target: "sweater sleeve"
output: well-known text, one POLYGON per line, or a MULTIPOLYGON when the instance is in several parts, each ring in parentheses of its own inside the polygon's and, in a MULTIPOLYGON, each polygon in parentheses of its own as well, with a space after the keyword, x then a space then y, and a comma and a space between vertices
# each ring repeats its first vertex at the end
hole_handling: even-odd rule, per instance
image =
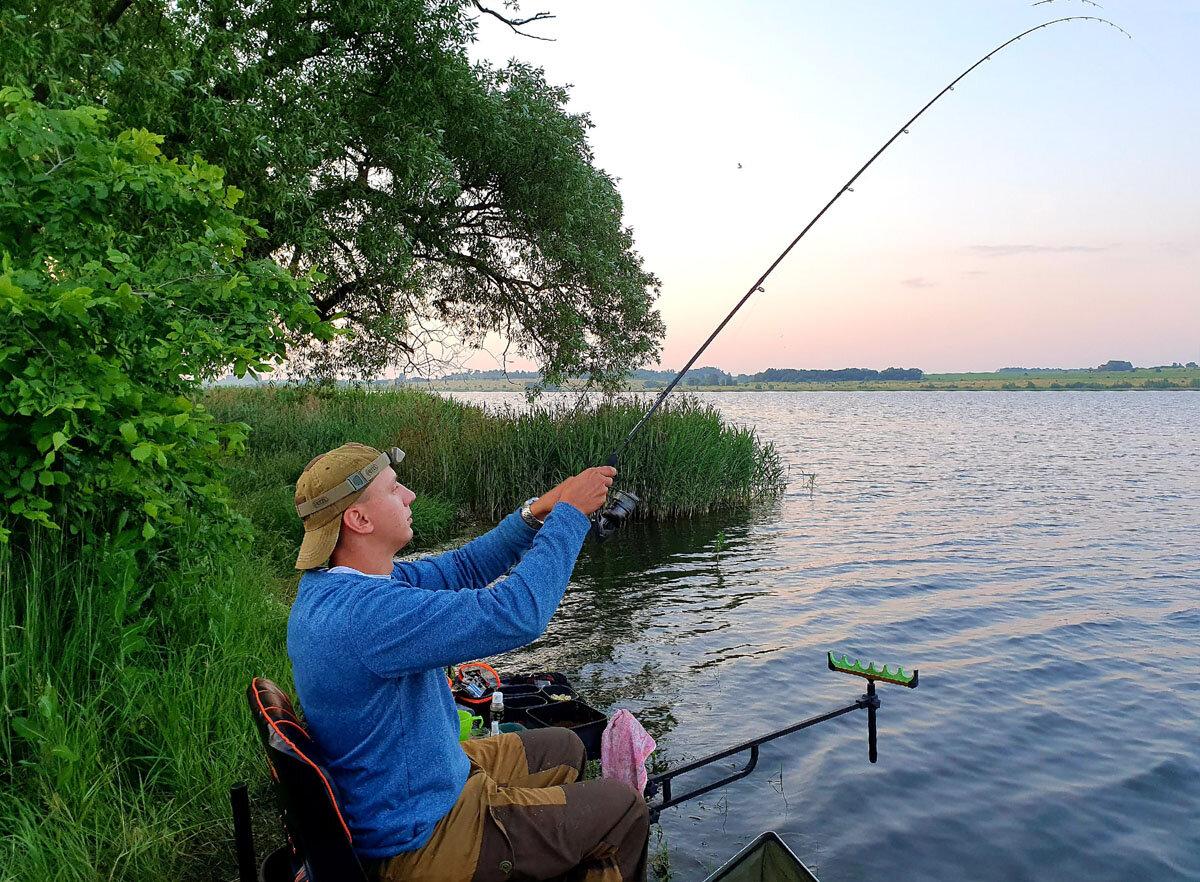
POLYGON ((415 585, 395 579, 381 582, 357 601, 350 614, 350 631, 361 662, 379 677, 394 677, 500 653, 527 644, 543 633, 562 597, 591 522, 576 509, 565 503, 558 503, 534 537, 532 546, 507 578, 486 590, 440 590, 448 586, 415 585))
POLYGON ((530 547, 530 543, 537 532, 524 523, 517 511, 506 517, 493 529, 459 548, 434 557, 410 562, 397 562, 393 569, 393 579, 428 590, 481 588, 496 580, 511 568, 530 547))

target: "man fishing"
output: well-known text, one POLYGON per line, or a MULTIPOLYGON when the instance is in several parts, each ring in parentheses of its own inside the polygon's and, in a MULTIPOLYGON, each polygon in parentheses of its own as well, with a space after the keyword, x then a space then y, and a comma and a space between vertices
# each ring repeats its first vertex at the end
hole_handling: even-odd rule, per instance
POLYGON ((586 751, 576 734, 564 728, 533 730, 459 743, 457 710, 445 678, 444 667, 516 648, 541 636, 561 600, 590 523, 588 516, 602 507, 617 470, 607 466, 583 470, 506 517, 496 528, 458 549, 428 559, 398 563, 393 557, 413 538, 410 506, 417 495, 399 482, 395 468, 404 456, 396 447, 387 453, 359 444, 347 444, 311 460, 296 484, 295 504, 306 529, 295 567, 304 571, 289 619, 288 644, 296 687, 308 724, 337 788, 355 848, 371 878, 385 881, 548 879, 580 868, 589 880, 644 880, 649 816, 642 795, 614 780, 581 781, 586 751))

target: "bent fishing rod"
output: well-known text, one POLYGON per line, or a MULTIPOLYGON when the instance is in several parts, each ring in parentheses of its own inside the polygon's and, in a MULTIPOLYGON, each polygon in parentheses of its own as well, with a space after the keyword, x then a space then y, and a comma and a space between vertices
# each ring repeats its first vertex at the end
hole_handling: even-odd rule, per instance
MULTIPOLYGON (((853 185, 890 146, 904 134, 908 134, 911 126, 940 99, 979 66, 1010 45, 1035 32, 1060 23, 1075 21, 1095 21, 1112 27, 1129 37, 1129 33, 1107 19, 1095 16, 1069 16, 1042 23, 1023 32, 994 48, 965 70, 940 91, 894 133, 850 178, 818 212, 757 279, 699 348, 657 397, 653 404, 604 463, 615 468, 621 454, 687 372, 743 306, 755 293, 763 291, 763 284, 778 266, 813 227, 845 193, 853 191, 853 185)), ((608 504, 597 516, 595 526, 596 537, 602 540, 612 535, 633 511, 640 500, 634 494, 615 489, 608 504)))

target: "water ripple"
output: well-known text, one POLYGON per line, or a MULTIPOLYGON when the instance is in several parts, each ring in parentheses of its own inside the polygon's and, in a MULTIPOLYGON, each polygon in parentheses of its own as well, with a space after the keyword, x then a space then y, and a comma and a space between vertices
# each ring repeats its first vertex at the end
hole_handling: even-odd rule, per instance
POLYGON ((675 764, 846 703, 861 693, 860 682, 824 670, 825 650, 921 669, 919 690, 881 689, 879 764, 866 762, 865 720, 856 713, 766 745, 756 774, 663 815, 676 879, 699 879, 764 829, 776 829, 826 882, 877 880, 1198 880, 1200 869, 1200 395, 1183 393, 945 394, 712 393, 724 415, 775 442, 793 470, 817 473, 813 489, 793 487, 779 504, 736 520, 699 519, 666 528, 638 524, 602 548, 586 548, 565 602, 542 640, 499 661, 507 667, 553 667, 571 674, 596 705, 630 708, 659 740, 658 763, 675 764))

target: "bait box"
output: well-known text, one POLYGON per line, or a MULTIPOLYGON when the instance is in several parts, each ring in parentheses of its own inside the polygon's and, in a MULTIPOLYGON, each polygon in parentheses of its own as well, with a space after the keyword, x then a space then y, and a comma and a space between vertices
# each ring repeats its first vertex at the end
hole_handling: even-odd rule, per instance
POLYGON ((502 682, 498 691, 503 694, 506 707, 511 699, 529 695, 539 695, 540 691, 536 685, 530 684, 511 684, 502 682))
POLYGON ((549 702, 537 689, 530 693, 514 695, 510 696, 506 689, 505 694, 505 714, 504 718, 506 722, 510 721, 520 723, 529 728, 537 727, 538 724, 529 721, 528 713, 531 709, 543 707, 549 702))
POLYGON ((529 709, 526 714, 533 725, 539 727, 560 727, 567 728, 575 732, 583 742, 589 759, 599 759, 601 750, 601 736, 607 724, 607 716, 577 699, 566 701, 560 701, 529 709))
POLYGON ((558 686, 570 687, 570 682, 563 674, 556 672, 537 672, 525 674, 516 674, 501 677, 501 689, 510 685, 532 685, 536 687, 536 682, 540 680, 550 681, 551 687, 558 686))

